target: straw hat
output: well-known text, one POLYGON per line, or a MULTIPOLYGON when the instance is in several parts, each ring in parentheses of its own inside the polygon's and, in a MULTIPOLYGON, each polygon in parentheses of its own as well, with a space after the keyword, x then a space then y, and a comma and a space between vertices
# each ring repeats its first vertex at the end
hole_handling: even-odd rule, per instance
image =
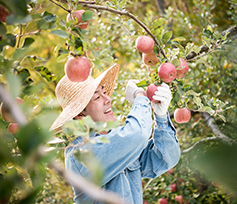
POLYGON ((66 122, 72 119, 84 110, 87 105, 92 97, 98 85, 104 85, 107 95, 111 96, 113 91, 118 74, 120 66, 116 64, 106 70, 96 78, 89 76, 85 81, 81 82, 73 82, 68 79, 66 75, 61 78, 57 85, 55 90, 56 96, 63 110, 59 116, 55 120, 50 129, 50 132, 54 130, 57 132, 62 131, 62 125, 66 122))

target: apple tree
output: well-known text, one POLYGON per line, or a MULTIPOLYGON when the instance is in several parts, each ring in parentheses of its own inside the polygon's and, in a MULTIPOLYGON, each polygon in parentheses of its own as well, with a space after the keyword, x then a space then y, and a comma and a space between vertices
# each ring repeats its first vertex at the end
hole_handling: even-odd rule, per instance
MULTIPOLYGON (((115 1, 33 0, 0 0, 0 65, 1 75, 0 98, 2 105, 5 104, 5 114, 1 112, 0 126, 1 130, 0 157, 0 203, 25 203, 56 202, 73 203, 73 193, 67 181, 74 181, 55 161, 62 163, 64 159, 63 150, 77 134, 88 137, 90 130, 98 131, 111 128, 123 123, 131 105, 125 100, 124 93, 126 82, 130 79, 140 79, 138 85, 145 89, 152 84, 158 85, 164 81, 171 87, 173 98, 168 111, 177 129, 177 134, 182 151, 181 161, 173 170, 153 180, 144 179, 144 199, 149 203, 157 203, 164 198, 170 203, 233 203, 237 196, 236 181, 236 141, 237 137, 235 129, 236 119, 236 96, 235 86, 237 79, 235 72, 236 66, 236 2, 232 0, 223 1, 213 0, 206 2, 201 0, 193 1, 154 0, 130 1, 123 0, 115 1), (54 133, 49 131, 50 126, 61 110, 54 93, 55 85, 65 73, 65 65, 70 58, 86 58, 91 66, 91 75, 96 76, 114 63, 118 63, 121 67, 116 87, 112 96, 114 109, 118 119, 117 123, 96 124, 88 118, 81 121, 65 124, 63 133, 54 133), (153 43, 152 55, 147 56, 137 47, 136 42, 142 36, 149 37, 153 43), (178 108, 188 110, 192 117, 184 123, 177 123, 174 116, 175 112, 178 108), (180 74, 167 81, 160 73, 162 65, 167 65, 180 74), (189 68, 184 72, 180 72, 187 64, 189 68), (7 128, 14 125, 19 127, 13 130, 7 128), (22 99, 23 103, 18 104, 16 98, 22 99), (175 191, 169 186, 176 184, 175 191), (6 120, 7 115, 14 120, 6 120)), ((86 188, 87 184, 82 179, 77 188, 88 193, 96 199, 110 203, 119 203, 119 198, 113 196, 101 197, 93 187, 86 188)), ((99 182, 102 174, 98 166, 95 166, 95 183, 99 182)), ((87 158, 87 154, 78 153, 78 159, 87 158)))

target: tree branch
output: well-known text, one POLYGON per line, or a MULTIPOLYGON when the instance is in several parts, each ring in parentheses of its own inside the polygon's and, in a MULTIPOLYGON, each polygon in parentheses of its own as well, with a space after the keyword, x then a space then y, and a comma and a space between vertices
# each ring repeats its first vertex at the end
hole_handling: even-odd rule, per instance
POLYGON ((67 173, 58 163, 54 162, 51 162, 49 166, 53 169, 60 175, 65 179, 71 183, 78 190, 88 195, 94 200, 105 203, 114 204, 127 204, 129 203, 125 203, 119 196, 114 193, 102 190, 97 186, 91 183, 86 180, 81 176, 78 175, 71 171, 67 171, 67 173))
POLYGON ((1 83, 0 88, 0 99, 8 108, 10 112, 10 113, 16 122, 17 123, 20 125, 24 125, 27 124, 27 119, 25 115, 23 113, 14 99, 13 100, 11 96, 7 91, 6 89, 1 83))
POLYGON ((146 25, 133 15, 133 14, 126 11, 122 11, 111 8, 104 6, 97 5, 87 4, 84 2, 78 2, 76 3, 80 4, 84 7, 90 8, 98 10, 104 10, 108 11, 112 13, 115 13, 120 15, 124 15, 130 17, 132 19, 144 29, 153 39, 159 48, 160 51, 164 58, 167 58, 164 52, 155 36, 154 36, 146 25))
MULTIPOLYGON (((201 46, 201 49, 199 53, 197 53, 193 52, 193 51, 186 56, 186 60, 189 61, 196 60, 194 59, 200 58, 206 55, 207 55, 212 52, 221 45, 220 39, 219 41, 218 39, 214 46, 210 51, 209 48, 210 47, 205 46, 201 46), (205 52, 207 53, 202 53, 205 52)), ((237 25, 236 25, 226 30, 221 33, 222 36, 225 36, 226 33, 228 33, 227 36, 227 38, 229 38, 233 36, 237 35, 237 25)))
POLYGON ((226 143, 228 145, 232 145, 236 143, 237 143, 237 141, 230 138, 221 132, 221 131, 213 118, 209 113, 205 112, 201 112, 201 115, 204 120, 209 128, 211 129, 215 136, 216 137, 212 137, 204 138, 195 143, 190 147, 189 148, 182 151, 182 153, 187 153, 192 150, 199 144, 213 140, 217 140, 226 143))
POLYGON ((204 120, 209 128, 211 129, 214 134, 217 138, 222 140, 224 142, 229 145, 231 145, 237 142, 237 141, 230 138, 221 132, 221 131, 213 118, 210 114, 206 112, 202 112, 201 115, 204 120))

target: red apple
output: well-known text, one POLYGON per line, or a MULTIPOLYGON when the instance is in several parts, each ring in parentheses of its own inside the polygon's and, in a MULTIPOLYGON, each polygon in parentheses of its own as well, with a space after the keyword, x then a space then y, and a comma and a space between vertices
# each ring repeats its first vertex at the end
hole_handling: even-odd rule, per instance
POLYGON ((167 82, 172 82, 176 77, 176 70, 175 66, 171 63, 163 63, 163 65, 162 63, 158 69, 158 74, 159 78, 163 80, 164 82, 169 83, 167 82))
POLYGON ((90 64, 89 60, 85 57, 70 57, 65 64, 64 69, 66 74, 69 79, 70 80, 74 82, 80 82, 85 81, 88 77, 89 76, 91 67, 90 64))
POLYGON ((159 61, 159 60, 156 54, 152 51, 153 52, 147 53, 149 54, 143 53, 142 54, 142 58, 144 63, 149 66, 153 66, 157 64, 159 61))
POLYGON ((175 197, 175 201, 179 202, 181 204, 183 203, 183 196, 181 195, 176 195, 175 197))
MULTIPOLYGON (((10 123, 11 122, 15 122, 15 121, 12 116, 11 113, 10 113, 8 108, 5 104, 5 103, 2 102, 1 105, 0 110, 1 108, 1 115, 2 117, 5 121, 10 123)), ((23 103, 24 102, 23 99, 22 99, 19 97, 16 98, 16 103, 19 104, 23 103)))
POLYGON ((143 204, 147 204, 149 203, 145 200, 143 200, 143 204))
POLYGON ((149 53, 153 51, 154 45, 154 40, 148 36, 139 36, 136 40, 135 44, 136 48, 139 52, 148 54, 149 53))
POLYGON ((18 123, 10 123, 8 127, 8 131, 12 133, 13 134, 14 134, 18 131, 20 127, 18 123))
POLYGON ((6 8, 1 5, 0 6, 0 21, 5 22, 6 22, 6 18, 9 14, 10 16, 10 13, 6 8))
POLYGON ((171 174, 172 174, 174 173, 174 169, 172 168, 167 171, 167 172, 171 174))
POLYGON ((168 204, 168 200, 165 198, 161 198, 158 200, 159 204, 168 204))
POLYGON ((177 190, 177 185, 174 183, 175 184, 171 184, 170 187, 172 192, 178 191, 177 190))
POLYGON ((176 78, 177 77, 179 79, 180 79, 186 75, 188 73, 189 69, 188 64, 184 59, 180 58, 179 61, 180 61, 180 65, 176 68, 177 74, 176 78))
POLYGON ((154 94, 155 96, 155 91, 157 91, 157 86, 153 84, 151 84, 147 87, 146 94, 148 98, 149 98, 151 102, 152 102, 156 101, 153 99, 154 94))
POLYGON ((68 23, 69 20, 74 20, 74 18, 77 18, 78 21, 77 24, 73 25, 76 27, 79 27, 81 29, 86 29, 88 25, 89 20, 85 21, 82 21, 81 18, 82 14, 86 11, 84 10, 76 10, 78 11, 74 11, 74 15, 73 13, 70 14, 69 12, 66 19, 68 23))
POLYGON ((178 123, 185 123, 189 122, 189 121, 191 117, 191 113, 189 109, 187 108, 177 108, 174 113, 174 120, 178 123))

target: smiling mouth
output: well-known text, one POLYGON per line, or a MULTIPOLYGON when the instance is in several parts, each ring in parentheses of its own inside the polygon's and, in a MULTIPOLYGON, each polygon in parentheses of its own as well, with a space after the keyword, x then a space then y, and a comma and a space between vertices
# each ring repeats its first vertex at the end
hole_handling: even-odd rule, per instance
POLYGON ((107 109, 104 113, 105 114, 111 113, 112 111, 112 109, 111 108, 107 109))

